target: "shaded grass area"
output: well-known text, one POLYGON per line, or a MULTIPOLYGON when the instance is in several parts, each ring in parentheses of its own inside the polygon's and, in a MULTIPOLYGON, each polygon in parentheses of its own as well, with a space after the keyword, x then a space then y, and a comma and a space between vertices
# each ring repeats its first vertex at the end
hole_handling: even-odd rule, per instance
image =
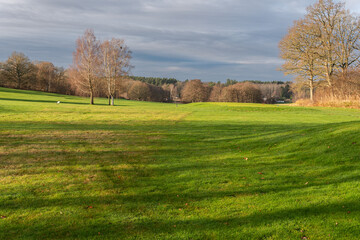
MULTIPOLYGON (((0 88, 0 239, 303 239, 356 239, 360 237, 360 194, 359 190, 360 170, 360 112, 356 110, 321 108, 305 108, 270 105, 222 103, 205 103, 178 105, 128 101, 122 100, 114 107, 98 105, 94 106, 83 105, 88 100, 75 97, 5 89, 0 88), (63 104, 54 104, 53 100, 60 100, 63 104), (66 103, 67 97, 71 97, 71 104, 66 103)), ((95 99, 100 104, 105 104, 107 99, 95 99)))

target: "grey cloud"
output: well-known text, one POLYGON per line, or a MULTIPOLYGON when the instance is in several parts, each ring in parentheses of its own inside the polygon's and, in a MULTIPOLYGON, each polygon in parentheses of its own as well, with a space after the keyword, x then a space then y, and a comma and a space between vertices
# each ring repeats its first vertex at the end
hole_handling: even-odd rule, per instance
POLYGON ((293 20, 300 18, 304 13, 306 7, 316 0, 278 0, 274 1, 266 0, 247 1, 243 0, 133 0, 80 0, 76 1, 70 0, 0 0, 0 61, 5 60, 12 50, 22 51, 33 59, 52 61, 56 64, 66 67, 71 64, 75 41, 88 28, 93 28, 99 39, 114 37, 124 38, 134 54, 133 63, 136 67, 133 71, 134 75, 176 77, 180 79, 193 78, 200 78, 204 80, 225 80, 226 78, 271 80, 286 79, 277 69, 282 62, 278 57, 278 41, 283 37, 293 20))

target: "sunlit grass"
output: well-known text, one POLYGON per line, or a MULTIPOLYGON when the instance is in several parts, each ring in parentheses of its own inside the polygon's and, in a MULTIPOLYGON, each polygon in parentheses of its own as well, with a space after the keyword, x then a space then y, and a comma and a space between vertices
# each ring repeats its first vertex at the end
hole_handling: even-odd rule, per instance
POLYGON ((276 105, 221 103, 202 103, 181 105, 118 100, 115 107, 106 106, 107 99, 96 99, 95 106, 88 106, 88 99, 76 97, 0 88, 0 239, 231 239, 360 239, 360 111, 351 109, 321 108, 307 108, 276 105))

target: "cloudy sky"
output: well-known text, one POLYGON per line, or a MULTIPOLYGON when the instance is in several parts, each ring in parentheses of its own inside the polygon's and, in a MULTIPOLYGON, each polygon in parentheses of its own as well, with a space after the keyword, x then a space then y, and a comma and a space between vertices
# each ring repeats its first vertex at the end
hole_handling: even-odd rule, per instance
MULTIPOLYGON (((72 62, 72 53, 75 48, 75 41, 88 28, 93 29, 98 39, 102 40, 113 37, 123 38, 133 53, 132 63, 135 67, 131 73, 137 76, 174 77, 180 80, 199 78, 205 81, 224 81, 228 78, 239 80, 289 80, 289 77, 284 77, 282 73, 276 70, 282 64, 277 47, 279 40, 284 36, 294 20, 304 16, 306 6, 313 4, 317 0, 155 0, 0 0, 0 61, 5 61, 13 51, 24 52, 31 60, 50 61, 59 66, 68 67, 72 62)), ((347 8, 354 12, 360 12, 360 3, 356 0, 346 0, 347 8)))

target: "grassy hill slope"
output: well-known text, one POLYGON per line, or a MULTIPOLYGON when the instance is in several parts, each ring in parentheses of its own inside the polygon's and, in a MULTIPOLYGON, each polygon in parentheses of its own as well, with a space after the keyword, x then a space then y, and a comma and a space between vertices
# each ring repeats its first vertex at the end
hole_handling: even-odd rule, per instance
POLYGON ((76 97, 0 88, 0 239, 306 239, 360 239, 360 111, 352 109, 320 108, 307 108, 271 105, 224 103, 201 103, 180 105, 119 100, 116 107, 106 106, 107 99, 95 99, 96 106, 87 105, 88 99, 76 97))

